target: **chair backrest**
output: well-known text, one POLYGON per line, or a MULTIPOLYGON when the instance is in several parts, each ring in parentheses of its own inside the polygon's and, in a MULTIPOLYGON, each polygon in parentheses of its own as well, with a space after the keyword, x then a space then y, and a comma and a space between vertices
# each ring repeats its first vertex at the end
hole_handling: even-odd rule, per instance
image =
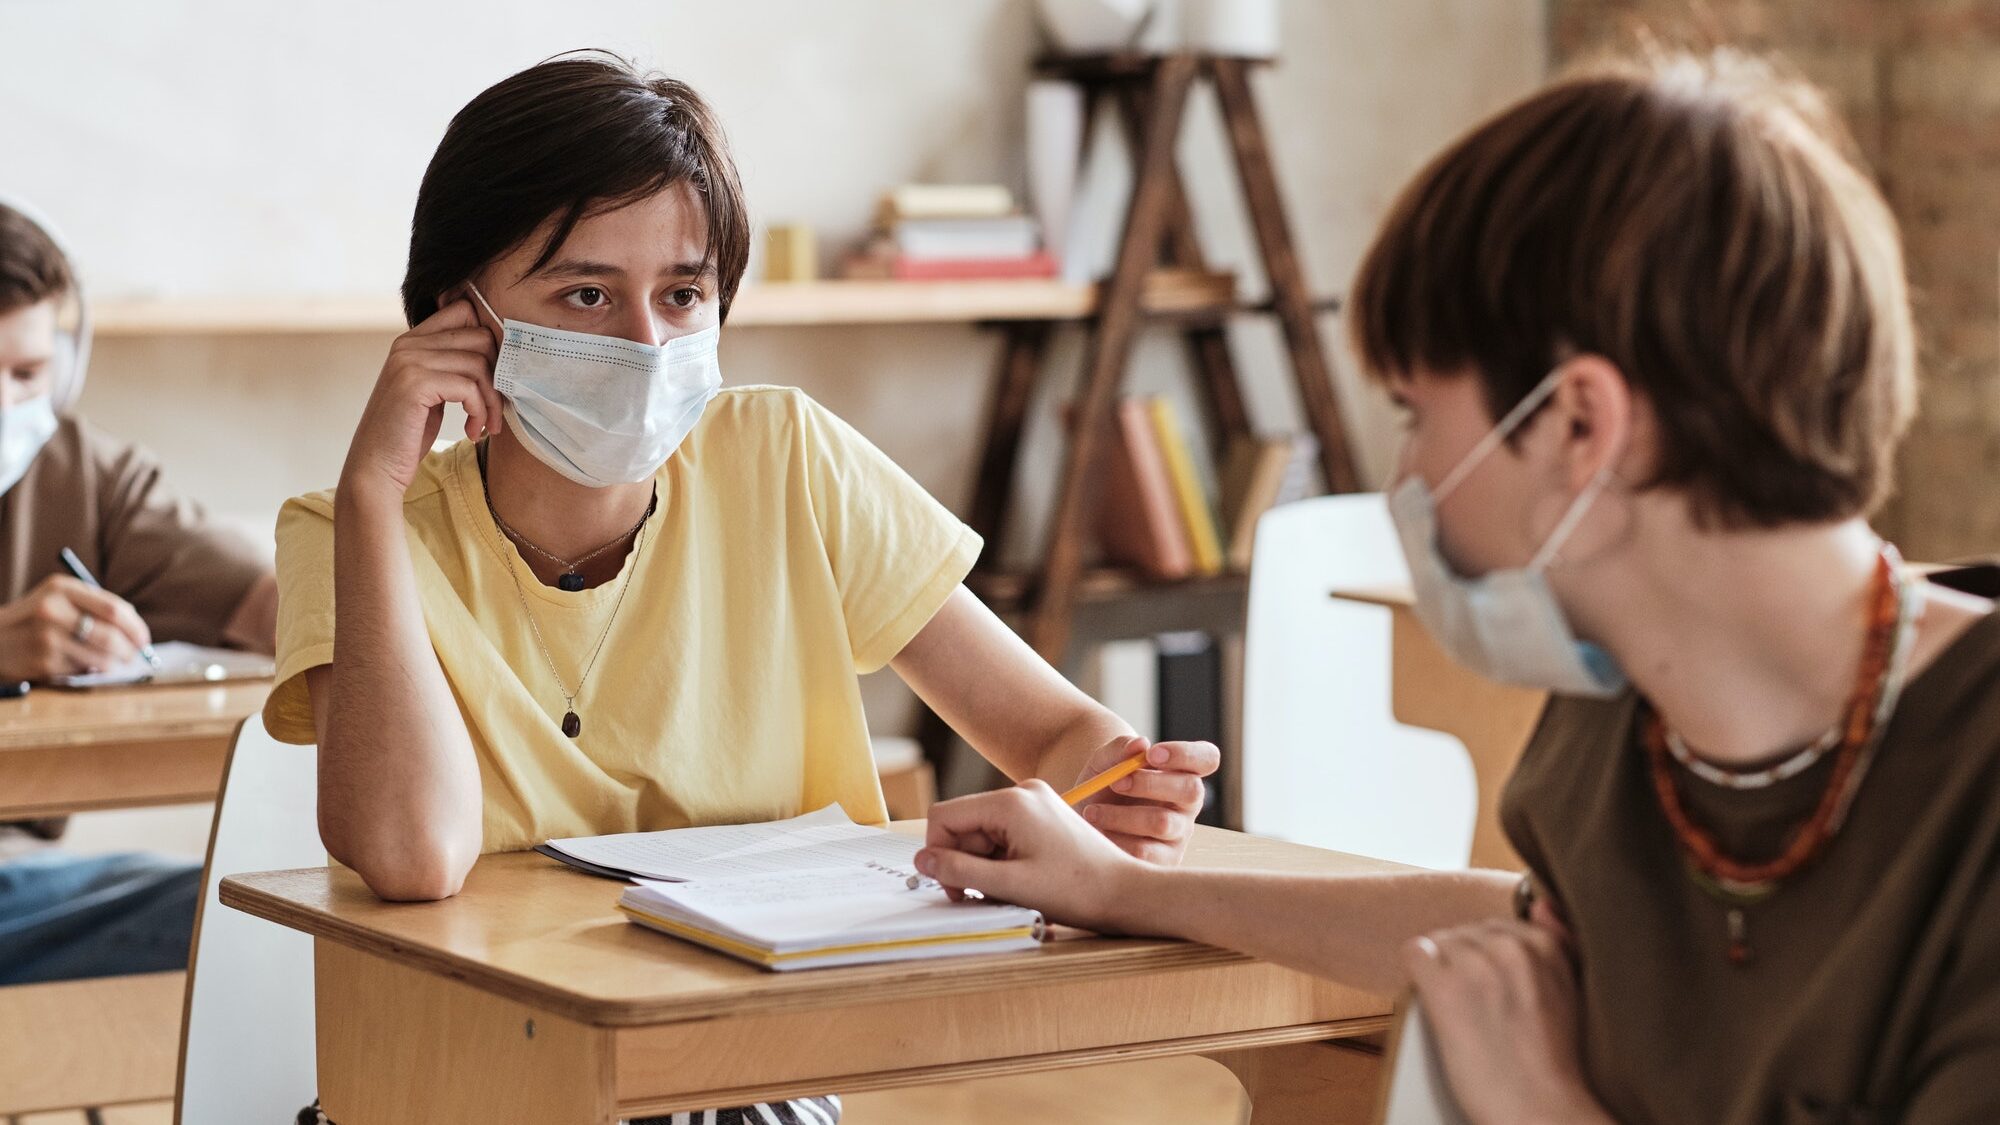
POLYGON ((175 1121, 187 1125, 264 1125, 291 1120, 316 1094, 314 962, 310 937, 220 906, 216 890, 222 876, 244 872, 323 865, 326 854, 317 831, 315 749, 277 743, 254 714, 240 728, 229 759, 202 883, 185 1013, 175 1121))
POLYGON ((1469 859, 1477 804, 1476 778, 1463 743, 1449 735, 1399 724, 1391 715, 1389 610, 1331 598, 1333 589, 1406 587, 1408 576, 1383 499, 1379 493, 1319 497, 1274 508, 1258 523, 1250 587, 1245 657, 1241 795, 1245 830, 1296 842, 1434 868, 1463 868, 1469 859))

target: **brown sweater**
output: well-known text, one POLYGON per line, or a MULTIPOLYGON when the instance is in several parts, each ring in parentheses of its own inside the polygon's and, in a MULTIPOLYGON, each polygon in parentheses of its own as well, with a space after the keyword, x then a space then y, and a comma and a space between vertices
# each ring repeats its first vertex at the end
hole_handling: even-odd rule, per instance
POLYGON ((245 537, 209 522, 200 507, 174 494, 163 481, 159 466, 145 450, 105 435, 73 417, 66 417, 19 481, 0 498, 0 602, 16 601, 47 576, 64 573, 58 551, 70 546, 105 588, 132 603, 156 639, 215 645, 246 594, 271 567, 264 554, 245 537))
MULTIPOLYGON (((1746 912, 1752 962, 1739 968, 1726 959, 1725 908, 1692 883, 1648 777, 1636 699, 1552 702, 1507 788, 1501 812, 1509 837, 1575 930, 1580 965, 1583 1063, 1591 1086, 1623 1125, 2000 1124, 2000 614, 1976 622, 1907 687, 1843 830, 1817 862, 1746 912)), ((1788 781, 1755 792, 1723 789, 1676 770, 1690 812, 1736 855, 1766 859, 1811 808, 1826 783, 1830 759, 1788 781)))

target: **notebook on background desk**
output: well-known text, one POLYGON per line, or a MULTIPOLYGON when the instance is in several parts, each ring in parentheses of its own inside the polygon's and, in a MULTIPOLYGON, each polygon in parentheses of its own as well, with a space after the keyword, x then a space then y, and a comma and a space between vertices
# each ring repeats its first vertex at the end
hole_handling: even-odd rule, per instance
POLYGON ((254 653, 175 642, 164 642, 152 646, 160 664, 156 667, 140 657, 110 670, 53 678, 51 685, 71 690, 144 684, 169 684, 216 683, 250 679, 268 679, 274 675, 275 666, 270 657, 254 653))
POLYGON ((717 826, 548 841, 535 850, 591 873, 636 881, 621 895, 619 907, 633 922, 769 969, 782 970, 993 953, 1036 948, 1045 927, 1037 911, 978 900, 953 902, 936 883, 916 875, 913 860, 922 843, 917 837, 852 823, 837 804, 780 822, 717 826))

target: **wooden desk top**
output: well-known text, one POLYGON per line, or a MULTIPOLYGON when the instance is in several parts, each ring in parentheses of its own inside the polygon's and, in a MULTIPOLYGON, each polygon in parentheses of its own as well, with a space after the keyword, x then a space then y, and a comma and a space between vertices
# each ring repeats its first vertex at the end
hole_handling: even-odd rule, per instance
MULTIPOLYGON (((456 897, 435 903, 387 903, 376 898, 350 870, 321 868, 229 876, 219 887, 223 904, 328 940, 462 980, 487 991, 601 1027, 629 1027, 761 1012, 799 1011, 852 1005, 858 993, 882 1001, 1251 962, 1242 954, 1174 940, 1088 938, 1048 943, 1033 952, 780 973, 767 972, 630 923, 614 909, 621 884, 580 873, 533 852, 483 856, 456 897)), ((1395 864, 1202 827, 1189 851, 1189 866, 1284 871, 1399 871, 1395 864)), ((904 822, 898 830, 921 832, 921 822, 904 822)))
POLYGON ((269 680, 247 680, 216 684, 162 685, 71 691, 37 686, 27 697, 0 701, 0 751, 219 738, 226 743, 242 720, 259 710, 273 686, 269 680))

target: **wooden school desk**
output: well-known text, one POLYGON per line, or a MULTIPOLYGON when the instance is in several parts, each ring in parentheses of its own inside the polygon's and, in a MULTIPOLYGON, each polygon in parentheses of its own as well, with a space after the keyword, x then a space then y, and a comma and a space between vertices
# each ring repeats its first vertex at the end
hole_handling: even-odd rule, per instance
MULTIPOLYGON (((326 1114, 343 1125, 601 1125, 625 1118, 819 1093, 843 1093, 1171 1055, 1204 1054, 1228 1065, 1249 1091, 1257 1124, 1366 1122, 1374 1111, 1379 1057, 1370 1044, 1342 1045, 1387 1027, 1388 1001, 1210 946, 1154 940, 1069 939, 1019 954, 779 973, 762 971, 630 923, 614 909, 619 884, 577 873, 533 852, 482 857, 457 897, 435 903, 395 904, 378 901, 350 871, 322 868, 232 876, 221 883, 222 903, 315 936, 319 1087, 326 1114)), ((1187 857, 1191 865, 1271 870, 1374 871, 1396 865, 1201 827, 1187 857)))
POLYGON ((38 687, 22 699, 0 700, 0 820, 20 820, 95 810, 214 801, 237 724, 260 709, 272 686, 267 679, 218 684, 151 686, 72 691, 38 687))
MULTIPOLYGON (((253 679, 216 685, 141 686, 74 692, 37 687, 25 698, 0 700, 0 822, 97 810, 214 801, 237 724, 260 708, 272 684, 253 679)), ((0 1050, 0 1114, 172 1098, 186 973, 164 972, 0 988, 0 1026, 8 1029, 6 1050, 0 1050)))
POLYGON ((1391 711, 1398 722, 1450 734, 1466 746, 1477 781, 1477 809, 1470 861, 1474 867, 1520 870, 1523 865, 1501 831, 1498 812, 1500 792, 1534 729, 1547 701, 1547 693, 1494 682, 1452 661, 1416 618, 1410 589, 1332 590, 1334 598, 1385 607, 1391 612, 1391 711))

